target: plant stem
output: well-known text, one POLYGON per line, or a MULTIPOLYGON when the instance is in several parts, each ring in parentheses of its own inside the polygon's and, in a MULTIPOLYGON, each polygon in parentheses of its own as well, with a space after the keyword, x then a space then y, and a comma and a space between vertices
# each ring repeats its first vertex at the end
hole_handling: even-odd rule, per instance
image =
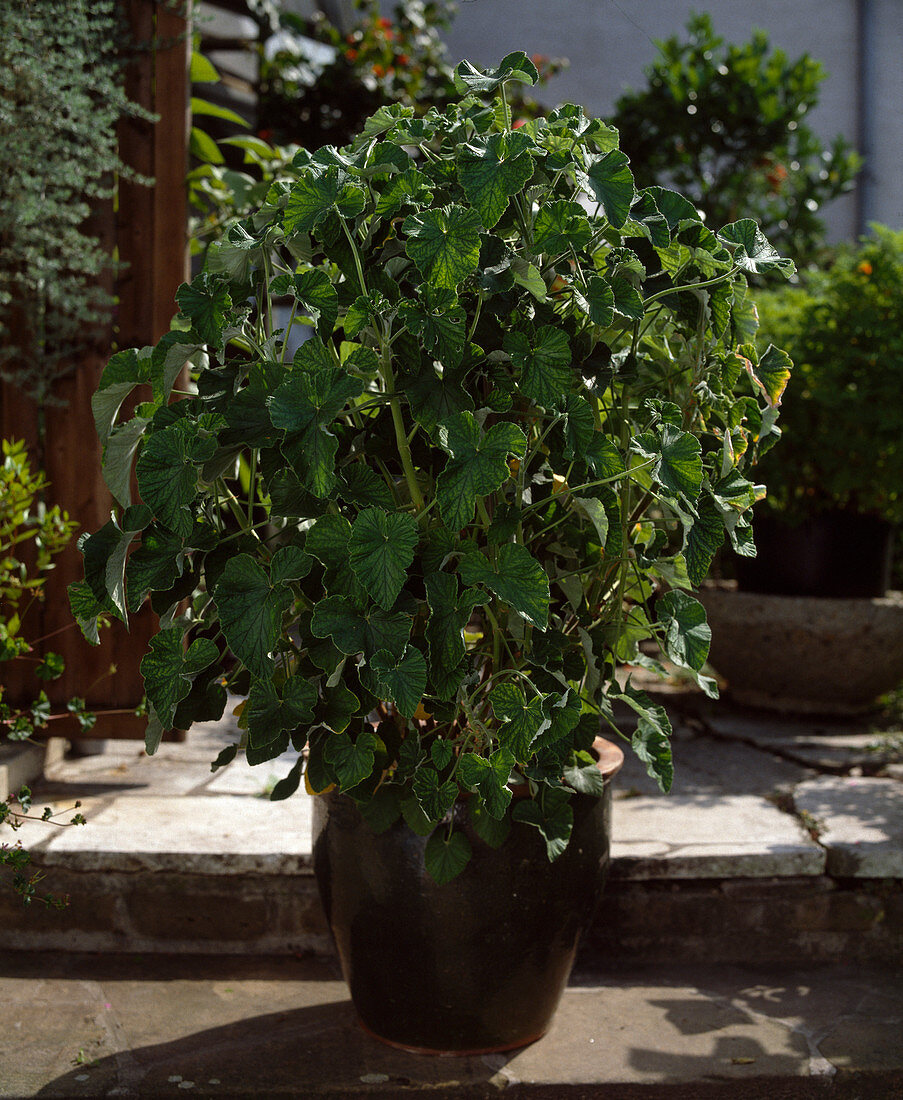
POLYGON ((381 373, 387 394, 390 398, 390 405, 398 450, 409 491, 417 512, 421 513, 424 507, 424 501, 417 479, 410 451, 399 401, 395 393, 395 382, 390 357, 385 351, 381 361, 381 373))

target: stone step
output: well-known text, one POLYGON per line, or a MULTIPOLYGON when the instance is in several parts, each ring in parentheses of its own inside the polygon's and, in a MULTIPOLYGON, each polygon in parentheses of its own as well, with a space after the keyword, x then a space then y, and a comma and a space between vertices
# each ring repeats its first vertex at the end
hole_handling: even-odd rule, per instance
MULTIPOLYGON (((723 708, 682 719, 678 707, 674 723, 677 776, 672 794, 660 795, 633 754, 616 780, 611 872, 601 908, 582 950, 587 961, 620 956, 638 962, 693 961, 903 960, 903 783, 889 773, 859 775, 869 733, 788 722, 723 708)), ((195 729, 184 744, 166 744, 150 759, 136 745, 111 743, 106 754, 52 764, 35 796, 63 807, 80 798, 88 826, 64 828, 31 820, 18 834, 45 875, 46 888, 71 897, 68 909, 22 908, 17 899, 0 890, 0 946, 19 949, 171 952, 216 954, 330 952, 331 946, 310 868, 311 798, 302 793, 275 805, 265 793, 293 765, 292 755, 252 770, 240 759, 213 774, 209 762, 235 734, 228 719, 195 729)))
POLYGON ((886 1100, 903 1095, 903 1001, 898 972, 845 965, 808 969, 676 964, 577 971, 547 1035, 529 1047, 505 1053, 466 1057, 417 1056, 384 1046, 360 1030, 334 961, 307 958, 85 955, 24 952, 0 962, 0 996, 6 1011, 0 1036, 0 1096, 249 1096, 322 1098, 396 1097, 420 1094, 447 1098, 522 1097, 534 1100, 638 1100, 886 1100))

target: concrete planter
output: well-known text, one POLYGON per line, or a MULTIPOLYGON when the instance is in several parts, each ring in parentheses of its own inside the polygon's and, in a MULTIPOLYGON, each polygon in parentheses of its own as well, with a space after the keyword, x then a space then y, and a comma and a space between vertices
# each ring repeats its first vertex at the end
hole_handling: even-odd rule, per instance
POLYGON ((788 596, 740 592, 733 583, 717 582, 705 585, 699 594, 712 630, 710 663, 728 682, 730 697, 743 704, 793 713, 852 714, 868 710, 879 696, 899 686, 903 678, 903 592, 890 592, 882 598, 860 599, 788 596))

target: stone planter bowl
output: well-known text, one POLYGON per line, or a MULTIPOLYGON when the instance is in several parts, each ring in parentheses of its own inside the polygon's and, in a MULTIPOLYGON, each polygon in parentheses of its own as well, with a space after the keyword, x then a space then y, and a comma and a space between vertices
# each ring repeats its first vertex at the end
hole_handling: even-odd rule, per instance
POLYGON ((903 592, 888 592, 884 597, 866 599, 784 596, 738 591, 734 582, 713 582, 705 585, 697 596, 704 605, 712 632, 709 662, 728 683, 729 697, 743 704, 791 713, 832 714, 855 714, 871 709, 878 697, 903 683, 903 592))

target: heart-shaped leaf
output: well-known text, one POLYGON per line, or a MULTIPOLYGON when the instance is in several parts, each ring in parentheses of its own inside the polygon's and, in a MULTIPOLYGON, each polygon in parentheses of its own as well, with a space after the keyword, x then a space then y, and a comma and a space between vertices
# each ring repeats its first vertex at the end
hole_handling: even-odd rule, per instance
POLYGON ((385 610, 391 609, 405 581, 406 571, 412 562, 418 539, 417 522, 407 513, 388 513, 378 508, 368 508, 359 513, 354 522, 349 543, 349 558, 352 569, 371 597, 385 610))
POLYGON ((445 207, 429 210, 406 219, 402 227, 406 240, 405 246, 407 254, 414 262, 424 278, 433 286, 439 288, 455 289, 478 267, 480 254, 480 220, 477 211, 454 204, 445 207))
POLYGON ((544 631, 547 625, 549 604, 549 578, 542 566, 523 545, 512 543, 506 543, 499 547, 495 565, 478 550, 466 554, 461 561, 460 572, 463 582, 468 585, 482 585, 504 602, 512 607, 537 628, 544 631))
POLYGON ((439 431, 440 446, 451 456, 449 461, 437 480, 437 497, 443 520, 449 529, 456 530, 471 522, 477 500, 499 488, 509 474, 507 459, 510 453, 522 458, 526 450, 526 437, 516 425, 505 422, 496 423, 484 435, 471 413, 462 412, 444 422, 439 431))

